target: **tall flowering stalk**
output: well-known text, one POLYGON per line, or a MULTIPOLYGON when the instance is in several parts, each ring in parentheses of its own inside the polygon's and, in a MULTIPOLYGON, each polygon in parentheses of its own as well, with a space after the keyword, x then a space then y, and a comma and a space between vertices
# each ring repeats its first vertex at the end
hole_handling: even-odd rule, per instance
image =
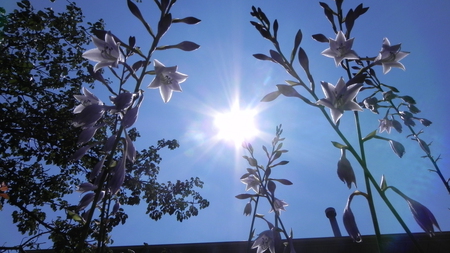
MULTIPOLYGON (((105 85, 111 94, 109 103, 104 103, 90 90, 83 88, 82 95, 74 96, 80 103, 74 110, 75 117, 73 121, 73 125, 82 129, 78 142, 80 146, 79 150, 72 156, 72 161, 77 161, 84 158, 92 149, 101 150, 102 157, 98 163, 92 167, 86 182, 79 186, 79 190, 83 195, 76 209, 70 212, 70 216, 83 224, 76 251, 81 253, 91 244, 86 241, 89 235, 95 237, 97 251, 104 252, 105 246, 109 241, 107 234, 112 228, 110 223, 111 217, 115 216, 120 209, 123 188, 131 176, 131 171, 137 159, 144 159, 137 156, 133 141, 137 135, 133 127, 143 106, 144 92, 141 86, 146 85, 150 88, 159 88, 163 103, 171 101, 173 91, 182 92, 180 84, 186 80, 188 76, 179 72, 177 66, 167 67, 157 60, 152 58, 154 51, 176 48, 186 51, 191 51, 196 49, 200 46, 187 40, 175 45, 159 46, 159 41, 174 23, 196 24, 201 21, 192 17, 177 19, 172 18, 171 9, 176 0, 168 0, 154 1, 160 12, 160 16, 156 31, 147 23, 136 4, 128 0, 128 7, 131 12, 144 26, 152 40, 150 47, 146 55, 142 53, 141 48, 136 46, 136 38, 131 35, 126 43, 109 31, 95 30, 93 40, 96 47, 85 52, 82 57, 98 63, 90 70, 92 77, 105 85), (109 69, 114 77, 118 79, 119 84, 114 87, 102 77, 102 73, 104 69, 109 69), (98 140, 94 138, 97 131, 110 132, 110 137, 104 140, 98 140), (153 75, 154 79, 149 83, 143 83, 146 75, 153 75), (98 206, 100 210, 99 219, 94 221, 94 213, 98 206), (148 69, 153 61, 155 70, 148 69)), ((208 206, 209 202, 194 192, 189 191, 186 195, 193 195, 193 200, 186 203, 190 207, 186 215, 178 211, 177 219, 182 220, 198 213, 197 205, 201 209, 208 206)), ((184 185, 179 181, 173 188, 178 188, 178 194, 193 186, 184 185)), ((203 182, 197 179, 193 181, 196 187, 202 187, 203 182)), ((150 218, 159 219, 158 214, 151 213, 150 218)), ((175 209, 167 212, 173 215, 175 209)))
POLYGON ((271 143, 271 151, 264 144, 262 148, 268 160, 265 166, 259 163, 255 155, 253 147, 250 143, 244 142, 243 147, 251 156, 243 156, 248 162, 251 167, 247 169, 247 173, 243 174, 240 181, 246 185, 246 191, 253 190, 253 194, 246 193, 237 195, 235 198, 249 200, 244 209, 244 215, 251 215, 252 217, 248 241, 247 250, 257 248, 257 252, 263 252, 269 249, 271 253, 275 253, 275 250, 279 251, 283 249, 280 233, 284 234, 285 238, 287 239, 289 252, 295 252, 291 240, 293 235, 288 235, 285 226, 280 217, 282 211, 286 211, 285 207, 289 204, 275 195, 277 183, 284 185, 292 185, 292 182, 286 179, 278 179, 273 177, 272 172, 274 170, 281 169, 276 167, 290 163, 284 160, 280 161, 278 159, 289 150, 282 149, 284 138, 280 138, 283 131, 281 125, 276 127, 276 134, 271 143), (271 207, 270 212, 274 212, 274 224, 270 222, 261 214, 257 214, 258 207, 262 199, 266 199, 271 207), (264 220, 267 224, 269 229, 260 233, 254 243, 250 246, 254 233, 254 227, 256 218, 264 220))
MULTIPOLYGON (((442 175, 437 164, 438 159, 432 156, 428 143, 418 136, 424 131, 416 132, 413 128, 417 121, 425 126, 429 126, 431 121, 416 116, 420 111, 416 106, 415 100, 409 96, 401 95, 395 87, 387 85, 381 82, 376 74, 377 69, 381 66, 383 74, 387 74, 393 68, 406 69, 400 61, 410 54, 401 50, 401 44, 392 45, 387 38, 382 39, 381 50, 372 57, 361 58, 357 55, 367 55, 359 54, 352 49, 354 43, 358 43, 357 39, 349 38, 356 20, 369 9, 361 4, 344 14, 342 7, 343 0, 335 0, 336 8, 332 9, 327 3, 319 2, 331 26, 335 36, 326 36, 322 34, 311 35, 315 41, 329 44, 327 48, 321 54, 334 60, 334 66, 342 69, 347 77, 340 77, 336 85, 321 80, 323 94, 316 92, 316 83, 309 65, 309 59, 304 49, 300 46, 303 36, 299 29, 294 40, 294 46, 288 58, 282 51, 277 37, 279 25, 277 20, 271 22, 260 8, 252 7, 251 15, 258 21, 250 21, 262 37, 272 42, 274 49, 269 51, 269 55, 259 53, 254 55, 255 58, 273 62, 282 66, 294 79, 277 85, 277 90, 266 95, 261 101, 269 102, 283 95, 287 97, 295 97, 309 105, 317 108, 329 123, 332 129, 337 133, 341 140, 331 142, 335 147, 341 150, 342 155, 338 163, 338 177, 351 188, 352 183, 356 184, 352 166, 346 157, 345 151, 351 154, 363 170, 366 192, 354 192, 348 200, 344 212, 344 224, 351 237, 358 242, 362 241, 350 205, 353 195, 363 195, 367 198, 378 243, 378 251, 383 252, 377 216, 375 209, 372 189, 377 192, 420 251, 420 247, 408 228, 391 203, 372 175, 366 162, 365 147, 367 141, 375 139, 388 141, 394 153, 401 157, 405 152, 405 148, 400 142, 378 135, 376 130, 364 136, 361 127, 359 114, 369 112, 379 114, 382 109, 386 109, 384 118, 374 123, 374 128, 379 127, 379 133, 386 132, 391 134, 391 127, 401 133, 402 129, 401 121, 411 132, 410 136, 426 154, 446 188, 450 192, 449 186, 442 175), (353 114, 355 121, 355 128, 357 145, 352 144, 339 128, 340 120, 353 114), (293 65, 296 57, 307 78, 307 83, 302 79, 293 65), (363 89, 371 91, 370 95, 364 95, 363 89), (330 115, 325 108, 330 109, 330 115)), ((438 226, 430 211, 404 195, 416 218, 423 229, 432 236, 432 224, 438 226), (423 216, 430 217, 427 221, 423 216)))

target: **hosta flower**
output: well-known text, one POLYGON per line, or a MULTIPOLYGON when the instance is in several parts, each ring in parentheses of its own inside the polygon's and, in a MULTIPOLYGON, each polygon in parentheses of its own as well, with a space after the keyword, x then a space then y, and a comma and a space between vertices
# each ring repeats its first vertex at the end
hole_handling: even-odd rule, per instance
POLYGON ((247 203, 244 209, 244 215, 247 216, 251 215, 252 209, 251 201, 247 203))
POLYGON ((286 211, 284 207, 289 205, 284 201, 276 198, 275 199, 273 202, 273 207, 270 211, 270 212, 274 212, 274 210, 277 214, 281 214, 280 213, 281 210, 286 211))
POLYGON ((73 113, 76 114, 81 113, 85 108, 87 106, 95 104, 99 105, 103 105, 103 102, 99 99, 92 93, 87 89, 84 87, 83 86, 82 91, 83 95, 74 95, 74 97, 81 103, 75 107, 73 113))
POLYGON ((352 167, 349 161, 346 157, 344 148, 341 151, 341 157, 337 165, 337 172, 339 179, 346 183, 349 189, 351 188, 351 184, 354 183, 357 188, 355 175, 352 167))
POLYGON ((404 154, 405 153, 405 149, 403 145, 402 144, 398 142, 393 140, 389 140, 390 145, 395 154, 401 158, 404 154))
POLYGON ((115 167, 113 171, 113 174, 110 180, 110 186, 111 194, 115 195, 120 189, 120 188, 124 182, 125 178, 125 162, 126 158, 124 157, 117 161, 117 165, 115 167))
POLYGON ((251 248, 253 248, 251 249, 257 248, 257 253, 262 253, 266 251, 268 248, 271 253, 275 253, 274 237, 273 232, 272 230, 266 230, 259 234, 257 238, 254 242, 251 248))
POLYGON ((88 191, 92 191, 97 189, 97 186, 92 184, 93 183, 85 182, 79 185, 77 190, 75 191, 83 193, 88 191))
POLYGON ((407 202, 409 206, 414 218, 421 228, 431 237, 434 235, 434 226, 436 226, 440 231, 440 228, 435 217, 431 211, 428 208, 416 201, 407 197, 404 198, 407 202))
POLYGON ((80 201, 77 207, 77 210, 80 211, 84 210, 94 199, 95 195, 95 193, 91 192, 86 194, 85 194, 80 201))
POLYGON ((326 97, 317 101, 317 104, 330 108, 332 120, 336 124, 343 114, 345 110, 362 111, 363 109, 353 100, 363 85, 359 83, 348 86, 341 77, 338 82, 335 86, 327 82, 321 82, 322 89, 326 97))
POLYGON ((165 67, 162 63, 155 59, 154 63, 156 75, 155 77, 148 87, 148 88, 153 89, 159 88, 162 99, 166 103, 170 101, 173 91, 182 92, 180 84, 186 80, 188 76, 177 71, 177 66, 169 67, 165 67))
POLYGON ((350 201, 348 201, 343 214, 343 220, 344 226, 346 230, 349 235, 354 241, 358 243, 362 242, 361 234, 360 233, 356 223, 355 218, 350 208, 350 201))
POLYGON ((392 67, 396 67, 405 70, 405 66, 401 63, 399 61, 406 57, 409 53, 410 52, 406 52, 400 51, 401 47, 401 43, 393 46, 390 45, 390 41, 386 38, 384 38, 382 48, 379 54, 375 59, 375 62, 377 62, 383 66, 383 73, 386 74, 390 71, 392 67))
POLYGON ((94 37, 92 38, 94 43, 97 48, 91 49, 85 52, 82 56, 87 59, 98 62, 94 67, 94 72, 98 71, 98 69, 109 66, 113 67, 117 67, 119 63, 124 61, 124 57, 119 48, 121 43, 116 43, 112 34, 108 31, 105 35, 104 40, 94 37))
POLYGON ((246 177, 242 179, 241 180, 242 183, 246 184, 246 191, 253 189, 256 193, 260 192, 258 191, 260 183, 259 180, 253 175, 251 174, 246 177))
POLYGON ((379 132, 381 133, 385 131, 390 134, 391 130, 391 129, 393 126, 392 120, 386 119, 388 118, 384 118, 380 120, 379 121, 379 132))
POLYGON ((351 60, 355 60, 359 59, 355 51, 351 49, 352 47, 354 38, 347 40, 343 32, 339 31, 337 35, 335 40, 334 40, 330 38, 329 41, 329 45, 330 47, 326 49, 322 52, 322 55, 332 58, 334 58, 337 67, 340 65, 342 60, 347 59, 351 60))

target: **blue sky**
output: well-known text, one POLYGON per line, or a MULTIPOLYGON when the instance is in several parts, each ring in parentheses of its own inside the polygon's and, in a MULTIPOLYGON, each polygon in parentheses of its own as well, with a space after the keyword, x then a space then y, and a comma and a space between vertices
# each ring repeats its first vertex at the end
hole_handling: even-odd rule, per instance
MULTIPOLYGON (((276 126, 283 123, 285 142, 284 147, 290 151, 282 157, 291 162, 273 171, 272 177, 285 178, 295 183, 290 186, 277 186, 278 196, 289 204, 281 216, 287 229, 293 228, 294 238, 328 237, 333 235, 324 211, 328 206, 336 208, 341 232, 347 236, 341 220, 342 211, 351 192, 337 177, 336 165, 341 153, 330 142, 339 140, 318 110, 306 105, 294 98, 280 97, 272 103, 259 103, 260 99, 288 79, 292 79, 280 66, 267 61, 259 61, 251 56, 256 53, 267 53, 274 47, 249 24, 251 6, 261 7, 270 20, 277 18, 280 26, 278 34, 282 48, 287 56, 292 48, 294 37, 299 28, 303 33, 302 46, 309 56, 311 72, 317 83, 322 80, 335 84, 344 73, 340 68, 336 68, 333 60, 319 55, 328 45, 311 40, 311 34, 322 33, 329 37, 335 36, 317 1, 263 1, 249 0, 207 1, 179 0, 173 8, 172 15, 178 18, 194 16, 203 21, 194 27, 175 23, 161 41, 161 45, 174 44, 187 39, 201 45, 199 50, 192 52, 173 50, 156 52, 153 57, 167 66, 178 65, 179 71, 190 76, 182 85, 183 93, 175 93, 168 104, 164 104, 157 90, 146 90, 137 125, 142 136, 136 144, 137 149, 145 148, 162 138, 179 140, 181 148, 162 152, 160 181, 183 179, 198 176, 206 183, 201 194, 212 204, 196 216, 179 224, 174 217, 166 216, 156 223, 145 215, 146 206, 124 207, 129 216, 125 225, 117 227, 112 234, 116 245, 158 244, 230 241, 247 240, 251 218, 242 215, 246 202, 233 197, 245 191, 245 186, 239 179, 248 166, 242 155, 247 155, 241 147, 236 148, 233 143, 216 139, 217 130, 213 123, 215 114, 228 111, 235 102, 243 108, 251 108, 258 111, 255 121, 261 133, 251 142, 262 162, 265 162, 261 145, 269 146, 276 126)), ((450 176, 448 143, 450 138, 447 128, 449 100, 447 95, 450 90, 447 83, 450 25, 450 1, 428 2, 415 0, 411 1, 365 1, 370 10, 358 19, 353 30, 354 50, 360 55, 376 56, 381 47, 382 39, 387 36, 392 44, 402 43, 402 50, 412 53, 402 61, 407 70, 394 69, 385 76, 379 70, 378 75, 385 84, 396 86, 402 94, 414 97, 421 112, 418 116, 430 119, 434 123, 420 136, 428 142, 432 142, 431 149, 435 156, 441 154, 440 167, 445 175, 450 176)), ((379 135, 403 142, 407 153, 400 159, 391 150, 387 142, 376 140, 369 141, 367 147, 367 162, 377 181, 384 173, 389 184, 397 187, 407 195, 428 207, 435 215, 443 231, 450 230, 449 209, 449 196, 436 174, 429 172, 432 163, 419 157, 423 154, 416 142, 406 138, 407 133, 394 133, 379 135)), ((108 29, 125 41, 130 35, 136 36, 137 44, 145 51, 151 41, 139 21, 129 12, 125 1, 77 1, 88 21, 104 18, 108 29)), ((374 233, 367 204, 363 198, 356 198, 351 205, 361 232, 365 235, 374 233)), ((379 198, 375 198, 382 233, 402 233, 401 228, 379 198)), ((414 220, 404 200, 391 192, 387 194, 400 214, 413 232, 423 232, 414 220)), ((144 0, 138 6, 150 25, 156 27, 157 10, 152 0, 144 0)), ((382 116, 365 111, 361 114, 364 135, 376 129, 382 116)), ((355 139, 352 114, 347 112, 342 118, 341 127, 353 144, 355 139)), ((16 230, 11 224, 9 229, 0 231, 0 244, 20 241, 21 235, 9 233, 16 230)), ((349 158, 355 170, 359 190, 365 191, 361 169, 353 158, 349 158)), ((53 4, 48 1, 31 1, 41 7, 51 6, 58 11, 67 2, 60 0, 53 4)), ((258 211, 271 220, 270 207, 262 205, 258 211)), ((0 214, 3 220, 9 220, 11 210, 6 205, 0 214)), ((361 1, 347 0, 344 4, 345 9, 356 7, 361 1)), ((257 233, 267 229, 266 224, 260 220, 255 227, 257 233)), ((98 86, 94 92, 107 101, 107 93, 98 86)), ((416 131, 424 128, 417 124, 416 131)), ((334 1, 326 1, 331 7, 334 1)), ((146 84, 153 79, 149 75, 146 84)), ((9 11, 14 6, 6 6, 9 11)))

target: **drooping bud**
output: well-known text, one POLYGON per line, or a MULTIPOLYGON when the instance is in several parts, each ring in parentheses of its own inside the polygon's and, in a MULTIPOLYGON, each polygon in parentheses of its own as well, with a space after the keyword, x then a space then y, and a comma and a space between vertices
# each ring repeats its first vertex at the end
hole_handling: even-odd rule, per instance
POLYGON ((416 201, 409 198, 405 198, 409 206, 414 218, 419 225, 430 237, 434 236, 434 226, 436 226, 440 231, 440 228, 438 223, 435 217, 431 211, 426 207, 420 203, 416 201))
POLYGON ((269 191, 273 194, 272 195, 274 194, 276 188, 276 184, 271 180, 268 181, 268 186, 267 186, 269 191))
POLYGON ((374 113, 379 114, 378 109, 378 99, 375 97, 370 97, 365 99, 364 100, 364 107, 368 109, 374 113))
POLYGON ((404 154, 405 153, 405 149, 403 145, 402 144, 398 142, 393 140, 389 140, 390 145, 395 154, 401 158, 404 154))
POLYGON ((361 235, 360 233, 356 223, 355 218, 350 208, 350 202, 348 201, 343 213, 343 220, 344 226, 347 232, 352 239, 357 243, 363 242, 362 241, 361 235))
POLYGON ((395 98, 396 97, 398 97, 392 92, 394 91, 390 90, 386 92, 383 92, 383 98, 385 101, 389 101, 395 98))
POLYGON ((402 126, 400 122, 394 119, 392 119, 392 125, 397 132, 400 133, 402 132, 402 126))
POLYGON ((244 209, 244 215, 247 216, 251 215, 252 209, 251 201, 249 201, 246 205, 244 209))
POLYGON ((345 153, 345 149, 341 149, 341 157, 337 165, 337 172, 339 179, 346 183, 349 189, 351 188, 351 184, 354 183, 356 188, 357 187, 355 175, 352 167, 349 161, 346 157, 345 153))
POLYGON ((106 141, 104 145, 103 151, 105 152, 109 152, 111 151, 116 140, 116 135, 114 134, 110 136, 106 141))
POLYGON ((89 142, 95 134, 98 128, 105 126, 103 125, 105 124, 100 124, 100 125, 88 127, 86 128, 80 133, 77 144, 83 144, 89 142))
POLYGON ((136 156, 136 151, 133 143, 128 134, 126 134, 126 142, 127 152, 126 156, 129 161, 130 159, 130 162, 134 163, 136 156))
POLYGON ((430 120, 422 118, 419 119, 419 120, 422 125, 426 126, 426 127, 431 125, 432 123, 430 120))

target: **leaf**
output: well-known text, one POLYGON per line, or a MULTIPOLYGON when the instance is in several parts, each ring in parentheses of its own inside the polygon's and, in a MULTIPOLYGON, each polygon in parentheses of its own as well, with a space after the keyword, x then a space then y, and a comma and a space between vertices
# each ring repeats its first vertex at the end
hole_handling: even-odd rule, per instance
POLYGON ((387 85, 382 83, 381 84, 381 85, 388 88, 394 92, 398 93, 399 91, 396 87, 387 85))
POLYGON ((261 102, 269 102, 275 100, 281 93, 279 91, 275 91, 273 92, 272 92, 264 96, 261 100, 261 102))
POLYGON ((320 42, 325 43, 329 43, 329 40, 325 35, 321 34, 316 34, 312 35, 312 38, 317 41, 320 42))
POLYGON ((365 82, 367 75, 365 74, 359 74, 355 76, 346 83, 347 86, 349 86, 356 83, 361 83, 365 82))
POLYGON ((193 42, 189 41, 183 41, 178 44, 174 45, 162 46, 156 48, 156 50, 165 50, 169 49, 176 48, 180 49, 184 51, 193 51, 199 48, 200 46, 197 44, 193 42))
POLYGON ((337 142, 332 141, 332 144, 337 148, 341 149, 345 149, 348 147, 344 145, 337 142))
POLYGON ((274 167, 281 165, 285 165, 289 163, 289 161, 282 161, 274 165, 271 166, 274 167))
POLYGON ((79 222, 84 223, 84 222, 83 218, 76 213, 72 211, 68 210, 67 211, 68 218, 73 219, 75 221, 79 222))
POLYGON ((333 11, 327 4, 323 2, 319 2, 319 3, 323 9, 324 7, 324 13, 325 15, 328 19, 332 25, 333 30, 336 31, 336 26, 334 20, 333 11))
POLYGON ((5 199, 9 199, 9 195, 6 193, 0 193, 0 197, 3 197, 5 199))
POLYGON ((165 34, 170 27, 172 22, 172 16, 169 12, 168 14, 164 15, 158 23, 158 31, 157 36, 160 38, 165 34))

